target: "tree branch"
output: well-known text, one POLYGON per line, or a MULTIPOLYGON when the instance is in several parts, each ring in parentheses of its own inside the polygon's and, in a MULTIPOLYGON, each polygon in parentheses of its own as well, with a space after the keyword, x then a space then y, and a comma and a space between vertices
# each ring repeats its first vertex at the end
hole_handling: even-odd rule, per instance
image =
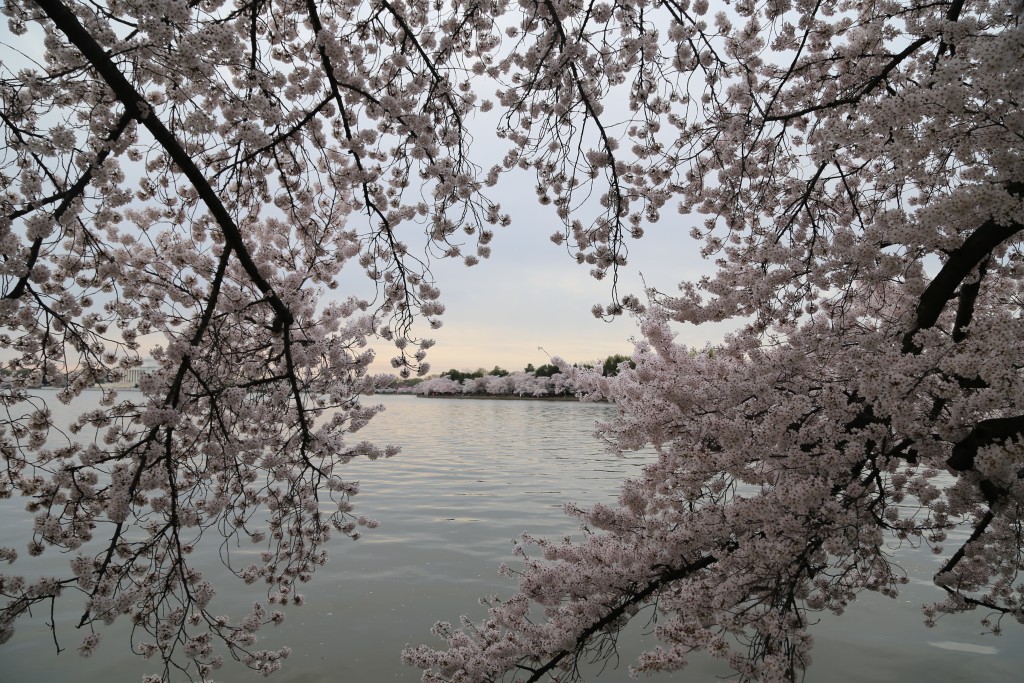
MULTIPOLYGON (((63 215, 77 198, 83 193, 91 181, 95 169, 102 165, 110 154, 112 144, 117 141, 133 117, 126 112, 108 134, 105 140, 108 144, 103 146, 93 162, 89 164, 85 171, 73 185, 63 192, 57 193, 45 201, 53 201, 60 198, 61 202, 53 212, 52 219, 56 222, 60 220, 63 215)), ((4 298, 19 299, 24 293, 30 277, 31 271, 40 254, 44 239, 40 237, 33 241, 25 268, 25 273, 18 281, 15 286, 4 298)), ((13 212, 9 218, 17 218, 28 214, 39 206, 33 206, 23 210, 13 212)))
MULTIPOLYGON (((1023 230, 1024 226, 1015 221, 1003 226, 991 218, 969 235, 961 246, 950 253, 949 258, 921 296, 916 311, 915 326, 903 336, 903 353, 918 354, 923 349, 912 339, 917 332, 931 328, 937 321, 947 302, 954 297, 956 290, 967 276, 1001 244, 1023 230)), ((1024 183, 1014 182, 1007 185, 1008 192, 1017 199, 1024 197, 1024 183)))
POLYGON ((56 26, 80 52, 111 89, 128 114, 145 126, 189 180, 221 229, 225 241, 236 253, 239 262, 253 283, 264 296, 282 324, 291 324, 292 316, 287 306, 278 298, 270 284, 259 271, 246 245, 239 228, 216 192, 176 137, 155 114, 143 95, 134 88, 103 48, 84 27, 73 12, 60 0, 34 0, 56 26))
POLYGON ((867 95, 885 80, 896 67, 920 48, 932 39, 928 37, 921 37, 909 45, 902 51, 894 56, 888 64, 870 79, 853 95, 828 102, 809 106, 804 108, 776 115, 768 115, 764 117, 765 122, 788 121, 811 113, 844 105, 857 105, 863 97, 867 95))
POLYGON ((1012 417, 994 418, 978 422, 968 435, 953 446, 950 457, 946 461, 948 466, 958 472, 965 472, 974 468, 976 452, 984 447, 1000 441, 1020 438, 1024 432, 1024 414, 1012 417))
POLYGON ((576 639, 576 648, 562 650, 552 656, 550 660, 538 669, 529 669, 533 673, 526 683, 536 683, 545 674, 557 666, 562 660, 576 652, 592 637, 623 616, 630 608, 643 602, 654 593, 670 583, 687 577, 717 562, 718 558, 712 555, 708 555, 693 563, 684 565, 683 567, 666 571, 650 581, 642 590, 634 594, 609 611, 599 620, 583 631, 576 639))

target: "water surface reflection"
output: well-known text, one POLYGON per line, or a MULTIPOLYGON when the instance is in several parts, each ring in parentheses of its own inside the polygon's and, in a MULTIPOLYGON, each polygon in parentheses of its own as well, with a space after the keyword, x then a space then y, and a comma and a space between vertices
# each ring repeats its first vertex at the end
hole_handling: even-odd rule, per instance
MULTIPOLYGON (((416 681, 420 673, 401 665, 398 652, 407 644, 431 642, 430 627, 437 620, 456 621, 463 612, 480 619, 485 611, 476 602, 481 595, 510 592, 511 585, 496 573, 497 565, 511 560, 511 541, 526 530, 535 535, 561 536, 576 532, 575 522, 560 512, 564 502, 612 502, 622 478, 638 471, 651 454, 635 454, 622 459, 608 455, 592 436, 594 421, 612 418, 613 406, 556 402, 438 399, 388 396, 370 398, 388 407, 357 438, 402 445, 402 454, 384 462, 354 461, 345 467, 347 476, 362 483, 362 492, 354 499, 358 512, 378 519, 382 525, 355 542, 340 539, 331 545, 331 563, 304 589, 307 605, 289 609, 286 624, 263 632, 267 648, 289 643, 295 652, 273 679, 282 683, 416 681)), ((1019 680, 1024 666, 1024 627, 1010 625, 1002 638, 983 637, 974 615, 942 620, 934 630, 923 628, 919 605, 941 597, 930 581, 930 556, 908 562, 912 581, 896 601, 869 594, 841 618, 826 616, 816 631, 815 659, 807 681, 894 681, 917 680, 989 682, 1019 680)), ((97 655, 84 661, 73 652, 81 635, 74 630, 74 612, 55 615, 68 650, 56 656, 45 613, 19 625, 15 638, 0 650, 0 681, 107 683, 136 681, 154 666, 127 653, 125 625, 109 630, 97 655)), ((0 544, 23 538, 24 517, 9 500, 0 512, 0 544)), ((238 615, 248 608, 251 594, 222 583, 214 611, 238 615)), ((640 627, 623 642, 620 668, 606 671, 601 681, 626 681, 629 658, 639 652, 640 627)), ((658 680, 711 680, 726 672, 699 658, 688 671, 658 680)), ((244 667, 228 665, 215 678, 230 683, 255 680, 244 667)), ((38 565, 55 567, 66 560, 48 555, 38 565)), ((205 563, 215 568, 216 556, 212 552, 205 563)), ((252 548, 235 548, 232 553, 257 552, 252 548)))

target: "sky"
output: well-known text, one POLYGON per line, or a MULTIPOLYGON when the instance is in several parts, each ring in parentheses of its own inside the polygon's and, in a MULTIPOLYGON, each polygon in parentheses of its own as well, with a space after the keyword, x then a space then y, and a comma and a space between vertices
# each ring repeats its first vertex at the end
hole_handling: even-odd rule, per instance
MULTIPOLYGON (((538 367, 555 355, 571 362, 590 362, 617 353, 629 354, 633 347, 631 339, 640 336, 637 321, 627 314, 609 322, 593 317, 591 306, 610 302, 611 280, 597 281, 589 275, 590 266, 578 265, 563 246, 554 245, 549 238, 561 226, 553 208, 536 203, 533 176, 525 172, 504 178, 491 194, 513 218, 510 226, 495 229, 491 257, 468 269, 460 260, 445 260, 432 266, 446 309, 441 330, 431 330, 422 322, 417 332, 436 341, 427 358, 433 373, 453 368, 460 370, 490 369, 497 365, 510 370, 522 370, 529 362, 538 367)), ((629 263, 620 272, 619 294, 635 293, 643 299, 643 281, 663 292, 673 292, 680 281, 695 279, 712 268, 699 254, 699 245, 688 234, 699 217, 666 210, 660 223, 648 227, 642 240, 629 242, 629 263)), ((717 342, 731 328, 720 326, 678 326, 678 342, 698 347, 717 342)), ((389 372, 392 349, 382 341, 374 346, 378 353, 373 372, 389 372)), ((342 273, 341 293, 347 287, 363 288, 368 281, 355 266, 350 273, 342 273)))

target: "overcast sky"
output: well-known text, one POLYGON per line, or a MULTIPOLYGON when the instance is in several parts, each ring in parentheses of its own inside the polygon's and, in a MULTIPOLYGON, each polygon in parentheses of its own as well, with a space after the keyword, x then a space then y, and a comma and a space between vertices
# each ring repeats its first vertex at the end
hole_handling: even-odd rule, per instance
MULTIPOLYGON (((553 208, 536 203, 533 176, 524 172, 517 177, 506 177, 492 195, 512 217, 511 226, 496 229, 490 258, 469 269, 459 259, 436 263, 432 266, 446 307, 443 328, 432 331, 423 323, 417 332, 438 342, 427 357, 434 373, 452 368, 463 370, 500 366, 510 370, 522 370, 529 362, 538 365, 548 362, 549 354, 574 362, 590 361, 633 350, 630 339, 640 334, 635 320, 627 314, 609 323, 592 316, 591 306, 610 302, 611 280, 597 281, 588 274, 591 267, 578 265, 562 246, 557 246, 548 239, 560 226, 553 208)), ((681 215, 666 207, 661 222, 647 228, 644 238, 629 243, 629 264, 620 273, 620 294, 643 292, 641 273, 648 284, 664 292, 674 291, 678 283, 709 271, 709 264, 700 258, 697 245, 688 234, 698 217, 681 215)), ((695 347, 719 340, 729 327, 679 327, 679 341, 695 347)), ((374 371, 388 372, 393 349, 381 340, 375 345, 379 356, 374 371)), ((359 268, 353 267, 344 275, 339 292, 364 286, 359 268)))

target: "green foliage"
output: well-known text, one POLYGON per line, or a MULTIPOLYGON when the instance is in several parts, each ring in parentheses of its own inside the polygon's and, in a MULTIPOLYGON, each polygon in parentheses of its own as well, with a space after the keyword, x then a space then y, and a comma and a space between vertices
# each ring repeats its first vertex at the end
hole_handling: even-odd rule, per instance
POLYGON ((635 362, 628 356, 620 354, 615 354, 607 357, 603 363, 602 372, 603 376, 614 376, 618 374, 620 364, 628 362, 631 368, 635 368, 635 362))
POLYGON ((556 366, 552 364, 545 364, 537 368, 534 373, 536 377, 550 377, 556 374, 560 373, 560 369, 556 366))
POLYGON ((457 382, 461 382, 467 379, 476 379, 484 376, 485 372, 481 367, 475 371, 471 372, 463 372, 453 369, 451 369, 441 374, 441 376, 446 376, 457 382))

